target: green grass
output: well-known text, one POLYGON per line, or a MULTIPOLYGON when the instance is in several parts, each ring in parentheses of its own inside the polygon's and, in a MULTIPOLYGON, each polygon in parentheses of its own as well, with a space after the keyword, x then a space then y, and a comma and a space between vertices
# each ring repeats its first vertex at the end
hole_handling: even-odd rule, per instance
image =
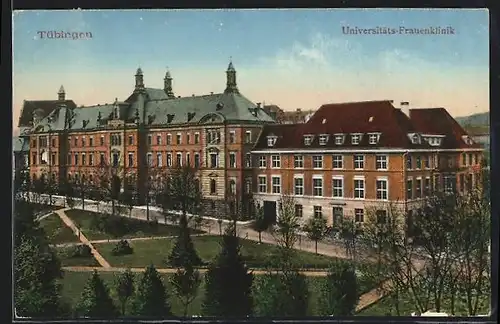
MULTIPOLYGON (((388 295, 358 313, 358 315, 365 316, 398 316, 391 295, 388 295)), ((409 293, 403 293, 398 303, 399 306, 400 316, 409 316, 417 310, 415 304, 412 300, 409 293)), ((467 308, 465 300, 457 300, 455 303, 455 316, 467 316, 467 308)), ((490 309, 490 295, 486 295, 480 300, 479 314, 488 314, 490 309)), ((445 299, 443 304, 444 304, 440 311, 443 312, 450 313, 450 299, 445 299)), ((429 303, 430 310, 432 310, 432 303, 429 303)))
POLYGON ((69 254, 71 247, 56 247, 55 250, 61 262, 61 266, 65 267, 74 266, 93 266, 100 267, 100 265, 97 261, 93 256, 87 257, 70 257, 69 254))
MULTIPOLYGON (((134 253, 130 255, 120 256, 114 256, 111 252, 116 243, 106 243, 94 244, 95 247, 112 266, 119 267, 145 267, 152 263, 159 268, 166 267, 165 259, 169 255, 175 241, 175 238, 139 241, 129 241, 130 245, 134 249, 134 253)), ((277 250, 276 246, 268 244, 259 244, 254 241, 242 239, 240 241, 242 246, 241 251, 246 263, 249 267, 256 268, 270 266, 274 258, 274 254, 277 250)), ((199 256, 207 263, 213 260, 217 256, 220 251, 220 244, 221 236, 208 235, 206 236, 192 237, 195 248, 199 256)), ((323 269, 328 267, 334 258, 303 251, 297 251, 297 267, 306 268, 318 268, 323 269)))
POLYGON ((57 214, 53 213, 51 215, 39 221, 40 227, 44 230, 46 235, 49 240, 50 244, 57 244, 66 243, 79 242, 78 238, 73 232, 70 228, 65 225, 57 214))
MULTIPOLYGON (((152 236, 175 236, 178 232, 178 227, 173 225, 158 224, 156 228, 146 221, 118 216, 104 215, 104 214, 88 211, 74 209, 65 212, 69 216, 82 231, 85 236, 90 240, 100 240, 120 238, 128 238, 152 236), (97 217, 104 218, 110 221, 120 221, 127 229, 126 234, 118 237, 112 233, 96 229, 92 227, 93 219, 97 217)), ((194 234, 204 233, 202 231, 194 230, 190 231, 194 234)))
MULTIPOLYGON (((91 273, 89 272, 74 272, 66 271, 62 282, 63 284, 63 298, 68 301, 74 306, 78 303, 85 284, 91 273)), ((307 278, 309 285, 309 314, 313 315, 317 314, 317 306, 320 295, 320 289, 322 282, 326 279, 315 277, 307 278)), ((169 279, 171 274, 161 274, 169 299, 170 304, 175 315, 182 315, 182 305, 178 299, 174 294, 169 279)), ((202 275, 202 282, 198 294, 188 310, 188 315, 201 315, 201 307, 204 297, 204 278, 202 275)), ((101 272, 99 274, 109 289, 116 303, 117 299, 114 290, 114 278, 117 273, 101 272)), ((136 282, 140 280, 141 274, 136 274, 136 282)), ((254 282, 259 279, 254 278, 254 282)))

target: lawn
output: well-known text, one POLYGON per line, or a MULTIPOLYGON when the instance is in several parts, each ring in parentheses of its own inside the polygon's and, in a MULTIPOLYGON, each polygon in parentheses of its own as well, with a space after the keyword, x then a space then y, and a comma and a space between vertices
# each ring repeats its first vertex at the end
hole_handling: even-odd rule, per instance
MULTIPOLYGON (((129 241, 130 245, 134 249, 134 253, 130 255, 120 256, 114 256, 111 252, 116 243, 106 243, 94 244, 95 247, 112 266, 119 267, 145 267, 152 263, 158 268, 167 267, 167 265, 164 261, 169 254, 176 238, 161 239, 138 241, 129 241)), ((266 267, 271 265, 277 250, 276 246, 268 244, 259 244, 255 241, 240 239, 242 247, 241 251, 247 265, 252 268, 266 267)), ((207 263, 214 259, 219 253, 221 236, 215 235, 202 236, 192 237, 195 248, 202 259, 207 263)), ((327 268, 334 258, 303 251, 297 251, 297 267, 304 268, 327 268)))
MULTIPOLYGON (((88 279, 91 273, 89 272, 74 272, 66 271, 63 281, 63 298, 68 301, 74 306, 79 300, 87 279, 88 279)), ((321 283, 326 279, 315 277, 307 278, 309 285, 309 315, 316 315, 317 304, 320 294, 321 283)), ((171 275, 169 274, 162 274, 163 281, 166 287, 167 292, 170 297, 169 300, 175 315, 182 315, 182 310, 181 303, 173 293, 169 279, 171 275)), ((204 278, 197 296, 191 305, 188 314, 191 315, 201 315, 201 307, 204 297, 204 278)), ((117 299, 114 290, 114 277, 116 273, 102 272, 99 275, 105 282, 116 302, 117 299)), ((137 274, 135 278, 140 278, 141 274, 137 274)))
POLYGON ((100 267, 100 265, 97 261, 93 256, 87 257, 70 257, 71 247, 56 247, 55 250, 61 262, 61 266, 65 267, 74 266, 85 266, 100 267))
MULTIPOLYGON (((359 312, 358 315, 365 316, 398 316, 393 303, 391 299, 391 295, 388 295, 370 306, 359 312)), ((399 303, 400 316, 409 316, 417 310, 413 301, 408 293, 406 293, 401 296, 399 303)), ((457 299, 455 309, 455 316, 467 316, 467 307, 465 301, 458 301, 457 299)), ((488 314, 490 307, 490 295, 485 295, 483 300, 480 301, 479 314, 488 314)), ((441 310, 443 312, 449 312, 450 308, 449 309, 450 301, 445 299, 444 306, 441 310)))
POLYGON ((57 244, 66 243, 79 242, 78 238, 73 232, 70 228, 65 225, 57 214, 53 213, 51 215, 39 221, 40 226, 44 231, 51 244, 57 244))
MULTIPOLYGON (((173 225, 156 224, 148 223, 147 221, 124 217, 107 215, 95 212, 74 209, 65 212, 69 216, 82 231, 85 236, 90 240, 100 240, 120 238, 129 238, 151 236, 175 236, 178 232, 178 227, 173 225), (98 223, 109 225, 98 228, 98 223), (120 232, 116 231, 120 228, 120 232)), ((191 233, 196 234, 204 232, 192 229, 191 233)))

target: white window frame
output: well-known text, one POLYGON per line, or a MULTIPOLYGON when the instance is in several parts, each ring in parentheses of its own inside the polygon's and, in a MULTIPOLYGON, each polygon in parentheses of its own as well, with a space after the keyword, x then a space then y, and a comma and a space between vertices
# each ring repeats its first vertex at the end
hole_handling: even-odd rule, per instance
POLYGON ((319 145, 322 145, 323 146, 327 144, 329 137, 329 135, 327 134, 321 134, 319 137, 319 145))
POLYGON ((363 223, 364 221, 364 209, 362 208, 355 208, 354 210, 355 218, 354 218, 356 223, 363 223), (362 220, 358 220, 358 216, 359 216, 361 215, 362 220), (360 213, 357 212, 360 211, 360 213))
POLYGON ((297 169, 303 169, 304 167, 304 155, 294 155, 294 168, 297 169), (301 166, 296 166, 299 165, 301 166))
POLYGON ((423 191, 424 186, 424 182, 421 176, 419 176, 415 178, 415 193, 417 193, 418 194, 414 195, 416 199, 422 198, 424 195, 423 191), (418 186, 419 182, 420 184, 420 189, 418 186))
POLYGON ((265 175, 259 175, 258 178, 258 184, 257 189, 258 193, 267 193, 267 176, 265 175), (263 182, 260 180, 264 179, 264 181, 263 182), (261 189, 265 188, 264 189, 264 190, 261 189))
POLYGON ((194 135, 194 144, 199 144, 200 140, 200 132, 195 132, 194 135))
POLYGON ((314 205, 313 208, 313 217, 323 217, 323 215, 322 206, 320 205, 314 205))
POLYGON ((323 155, 313 155, 312 158, 313 169, 323 169, 323 155), (314 158, 318 158, 319 156, 319 160, 314 158), (318 164, 319 166, 316 165, 318 164))
POLYGON ((344 198, 344 177, 342 176, 333 176, 332 179, 332 197, 335 198, 344 198), (335 181, 340 181, 341 185, 339 188, 339 186, 335 186, 335 181), (340 189, 340 195, 336 195, 336 191, 338 192, 340 189))
POLYGON ((245 134, 245 143, 248 144, 252 143, 252 132, 250 131, 246 131, 245 134))
POLYGON ((271 168, 281 168, 281 156, 279 155, 271 155, 271 168))
POLYGON ((351 133, 351 144, 355 145, 359 145, 362 139, 362 133, 351 133))
POLYGON ((353 182, 353 186, 354 190, 353 191, 354 195, 354 199, 360 200, 365 199, 366 195, 366 184, 365 177, 363 176, 354 176, 353 182), (358 181, 362 181, 362 188, 357 188, 356 184, 357 184, 358 181), (361 197, 356 197, 357 195, 357 193, 361 193, 363 194, 359 196, 361 197))
POLYGON ((172 134, 170 133, 168 133, 166 139, 166 145, 172 145, 172 134))
POLYGON ((134 154, 133 152, 129 152, 128 155, 128 159, 127 163, 128 167, 133 167, 134 158, 134 154), (131 162, 133 163, 130 163, 131 162))
POLYGON ((166 159, 166 163, 167 167, 172 167, 173 162, 172 159, 173 161, 173 156, 171 152, 170 152, 168 153, 167 154, 166 159))
POLYGON ((357 170, 362 170, 364 169, 365 159, 365 155, 361 154, 355 154, 353 155, 353 159, 354 169, 357 170), (357 157, 359 157, 360 155, 361 159, 362 157, 361 162, 357 161, 356 158, 357 157), (358 164, 361 163, 361 167, 357 167, 358 164))
POLYGON ((377 133, 369 133, 369 144, 374 145, 376 145, 377 144, 379 140, 379 136, 381 136, 377 133))
POLYGON ((277 140, 277 136, 267 136, 267 146, 269 147, 273 147, 275 145, 277 140))
POLYGON ((281 176, 279 175, 271 175, 271 193, 274 194, 281 194, 281 176), (274 181, 275 180, 278 179, 279 184, 277 186, 274 181))
POLYGON ((183 165, 182 153, 181 152, 177 152, 176 155, 176 166, 178 167, 182 167, 183 165), (177 162, 181 161, 180 162, 180 163, 177 162), (180 155, 180 160, 179 158, 180 155))
POLYGON ((252 157, 251 153, 246 153, 245 156, 245 164, 246 168, 251 168, 252 166, 252 157))
POLYGON ((376 199, 379 200, 387 201, 389 198, 389 181, 387 177, 378 177, 377 176, 375 186, 376 184, 376 199), (382 186, 379 190, 378 185, 379 181, 381 183, 385 183, 385 188, 382 186), (378 198, 379 193, 380 191, 381 198, 378 198), (384 197, 385 194, 385 199, 384 197))
POLYGON ((311 145, 314 139, 314 136, 312 135, 304 135, 304 145, 309 146, 311 145))
POLYGON ((381 171, 387 171, 388 169, 388 165, 389 159, 388 155, 383 155, 377 154, 376 157, 376 170, 381 171), (385 168, 384 166, 385 163, 385 168))
POLYGON ((148 167, 152 167, 153 163, 152 154, 153 153, 149 152, 147 154, 147 165, 148 167))
POLYGON ((321 175, 313 175, 312 178, 312 184, 311 182, 312 188, 312 196, 315 197, 323 197, 324 195, 324 185, 323 176, 321 175), (320 187, 315 187, 315 180, 321 180, 321 195, 316 195, 315 190, 320 187))
POLYGON ((304 186, 304 179, 303 175, 294 175, 294 184, 293 182, 294 188, 294 195, 297 196, 303 196, 304 194, 305 187, 304 186), (299 179, 302 181, 302 182, 300 186, 297 185, 296 180, 299 179), (301 193, 298 193, 297 187, 298 188, 300 188, 301 193))
POLYGON ((182 143, 182 133, 177 133, 176 136, 176 145, 181 145, 182 143))
POLYGON ((236 142, 236 132, 234 130, 230 130, 232 131, 229 131, 229 144, 235 144, 236 142))
POLYGON ((342 170, 344 167, 344 155, 340 154, 333 154, 332 157, 332 169, 337 170, 342 170), (335 165, 336 157, 340 157, 340 167, 335 167, 335 165))
POLYGON ((345 138, 345 134, 334 134, 335 145, 340 145, 344 144, 345 138))
POLYGON ((236 152, 229 152, 229 159, 228 163, 230 168, 236 168, 237 163, 236 158, 236 152), (233 158, 233 160, 234 164, 231 163, 231 159, 233 158))
POLYGON ((259 155, 259 168, 266 168, 267 166, 267 156, 265 155, 259 155))

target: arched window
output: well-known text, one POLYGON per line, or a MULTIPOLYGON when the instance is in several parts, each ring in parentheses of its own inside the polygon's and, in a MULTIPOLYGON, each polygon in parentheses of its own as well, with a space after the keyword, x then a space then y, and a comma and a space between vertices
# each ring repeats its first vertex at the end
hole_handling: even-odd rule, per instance
POLYGON ((210 194, 216 194, 216 183, 215 179, 211 179, 210 182, 210 194))

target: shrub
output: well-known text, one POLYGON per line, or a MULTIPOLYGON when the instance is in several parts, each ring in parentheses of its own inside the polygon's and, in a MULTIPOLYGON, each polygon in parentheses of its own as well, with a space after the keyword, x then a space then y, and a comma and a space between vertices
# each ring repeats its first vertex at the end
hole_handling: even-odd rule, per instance
POLYGON ((85 244, 81 244, 79 245, 75 245, 74 247, 70 248, 68 255, 71 258, 83 258, 92 257, 91 247, 85 244))
POLYGON ((112 251, 112 254, 117 256, 120 255, 126 255, 131 254, 133 253, 133 249, 129 244, 127 240, 120 240, 115 246, 112 251))

